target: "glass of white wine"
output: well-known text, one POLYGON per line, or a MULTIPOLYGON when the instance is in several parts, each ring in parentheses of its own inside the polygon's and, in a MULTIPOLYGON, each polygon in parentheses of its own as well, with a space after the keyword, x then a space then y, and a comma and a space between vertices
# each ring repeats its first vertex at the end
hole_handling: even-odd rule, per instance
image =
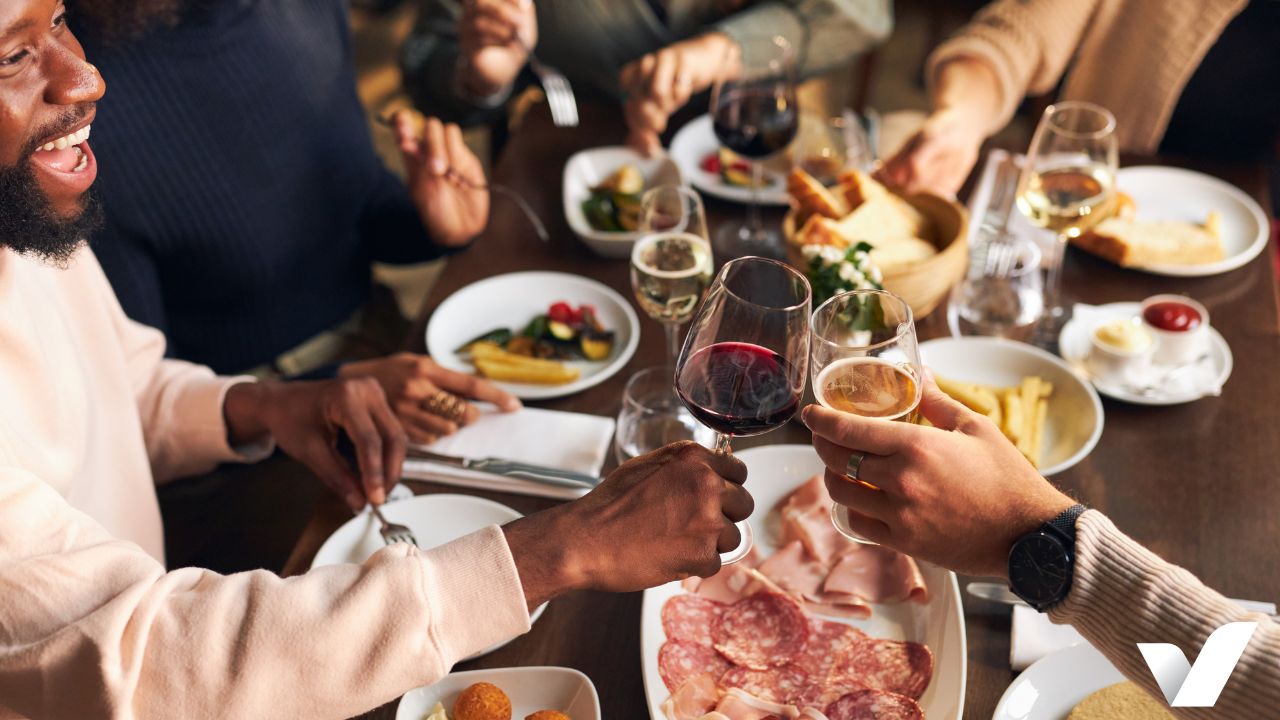
POLYGON ((1046 308, 1042 318, 1052 326, 1061 326, 1069 315, 1060 287, 1066 243, 1090 229, 1108 215, 1113 201, 1118 160, 1115 117, 1107 110, 1093 103, 1070 101, 1053 104, 1045 110, 1031 143, 1020 179, 1017 200, 1018 207, 1033 223, 1057 234, 1053 255, 1048 258, 1048 275, 1045 285, 1046 308))
POLYGON ((648 191, 642 199, 640 230, 647 233, 633 247, 631 267, 632 288, 640 308, 653 319, 665 326, 669 363, 674 364, 680 350, 680 327, 691 319, 711 281, 713 268, 712 250, 707 236, 705 215, 700 198, 687 187, 663 186, 648 191))
MULTIPOLYGON (((923 370, 912 312, 909 305, 900 297, 884 290, 856 290, 834 296, 818 308, 811 317, 811 372, 813 392, 818 403, 831 409, 864 417, 916 423, 922 391, 923 370)), ((849 523, 847 508, 833 503, 831 520, 842 534, 859 542, 873 544, 854 531, 849 523)), ((870 482, 855 478, 851 480, 875 488, 870 482)))

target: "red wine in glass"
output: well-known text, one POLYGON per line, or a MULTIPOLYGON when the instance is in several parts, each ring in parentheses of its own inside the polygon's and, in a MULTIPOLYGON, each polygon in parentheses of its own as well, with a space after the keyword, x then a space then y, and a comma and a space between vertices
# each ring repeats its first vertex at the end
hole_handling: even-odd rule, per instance
POLYGON ((727 148, 740 155, 757 160, 764 159, 786 148, 797 136, 799 120, 795 100, 773 84, 762 87, 739 87, 724 91, 719 95, 713 118, 713 126, 716 137, 727 148))
POLYGON ((744 342, 720 342, 700 349, 685 362, 677 381, 677 392, 690 411, 701 423, 728 437, 761 434, 788 422, 798 410, 800 396, 793 380, 794 370, 785 358, 772 350, 744 342))

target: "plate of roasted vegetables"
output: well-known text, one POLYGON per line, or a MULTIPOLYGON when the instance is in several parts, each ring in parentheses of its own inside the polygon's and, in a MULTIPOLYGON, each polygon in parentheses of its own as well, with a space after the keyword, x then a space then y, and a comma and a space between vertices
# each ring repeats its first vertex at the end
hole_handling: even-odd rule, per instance
POLYGON ((426 329, 426 343, 430 356, 443 367, 484 377, 524 400, 535 400, 569 395, 603 382, 624 367, 636 350, 639 339, 639 321, 630 304, 615 291, 595 281, 575 275, 551 272, 520 272, 488 278, 455 292, 435 310, 426 329))
POLYGON ((629 258, 634 242, 642 235, 639 231, 641 199, 646 190, 661 185, 684 183, 681 172, 674 162, 664 157, 646 158, 628 147, 612 146, 584 150, 571 157, 564 170, 563 193, 566 217, 571 228, 592 250, 606 257, 629 258))

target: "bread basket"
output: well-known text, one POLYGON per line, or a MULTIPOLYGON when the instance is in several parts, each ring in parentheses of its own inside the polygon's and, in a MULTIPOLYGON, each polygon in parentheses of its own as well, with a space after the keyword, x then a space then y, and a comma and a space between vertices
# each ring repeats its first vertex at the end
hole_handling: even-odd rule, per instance
MULTIPOLYGON (((881 282, 884 288, 900 296, 909 304, 916 319, 922 319, 935 309, 964 275, 967 268, 967 211, 956 202, 928 193, 920 193, 903 198, 932 221, 936 231, 936 237, 924 238, 938 247, 939 253, 919 263, 891 274, 885 274, 881 282)), ((802 270, 808 270, 808 260, 804 258, 796 241, 797 228, 796 213, 793 208, 783 219, 783 232, 786 239, 788 257, 791 263, 802 270)))

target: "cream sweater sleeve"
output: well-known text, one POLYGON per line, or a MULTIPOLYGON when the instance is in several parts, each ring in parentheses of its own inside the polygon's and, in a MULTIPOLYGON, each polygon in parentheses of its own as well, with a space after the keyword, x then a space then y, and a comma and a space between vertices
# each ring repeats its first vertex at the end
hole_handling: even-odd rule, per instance
POLYGON ((972 21, 934 51, 927 60, 926 75, 931 84, 936 78, 939 68, 948 61, 963 57, 975 58, 986 63, 996 73, 1001 108, 987 129, 988 134, 993 134, 1008 124, 1022 99, 1028 94, 1042 94, 1052 89, 1060 80, 1101 0, 995 0, 977 13, 972 21))
POLYGON ((1274 716, 1280 705, 1280 626, 1265 615, 1250 613, 1204 585, 1187 570, 1166 562, 1118 530, 1107 517, 1096 511, 1088 511, 1077 520, 1076 565, 1072 589, 1066 600, 1050 611, 1050 618, 1057 623, 1070 623, 1128 677, 1158 698, 1164 698, 1136 643, 1171 643, 1179 647, 1193 663, 1209 635, 1220 626, 1233 621, 1258 621, 1258 626, 1214 708, 1177 708, 1173 713, 1181 718, 1261 718, 1274 716))
POLYGON ((26 471, 0 467, 0 717, 67 718, 344 718, 359 714, 443 675, 453 663, 491 644, 527 631, 530 622, 518 574, 500 528, 492 527, 433 550, 421 551, 404 544, 384 548, 362 565, 325 567, 288 580, 263 571, 224 576, 193 568, 168 573, 138 546, 114 539, 92 519, 69 506, 52 488, 26 471))

